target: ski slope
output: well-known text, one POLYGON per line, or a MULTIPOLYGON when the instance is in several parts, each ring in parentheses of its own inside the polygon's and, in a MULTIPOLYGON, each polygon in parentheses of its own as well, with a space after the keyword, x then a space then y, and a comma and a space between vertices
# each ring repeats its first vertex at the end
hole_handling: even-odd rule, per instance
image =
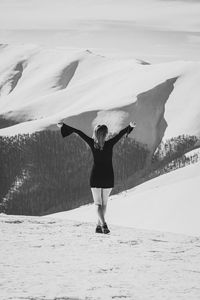
MULTIPOLYGON (((118 225, 158 231, 178 233, 195 236, 200 236, 200 220, 199 216, 200 206, 199 188, 200 176, 200 162, 195 163, 197 164, 190 165, 150 180, 136 187, 113 196, 110 196, 108 204, 107 217, 108 223, 118 225)), ((90 205, 86 205, 72 210, 51 215, 52 217, 57 218, 69 219, 83 221, 89 221, 96 222, 96 214, 93 203, 90 205)))
POLYGON ((200 135, 200 120, 199 116, 200 108, 199 94, 200 64, 196 62, 190 62, 178 61, 153 65, 144 64, 136 59, 123 59, 107 57, 93 53, 88 50, 76 50, 65 48, 46 48, 33 45, 23 45, 19 46, 3 45, 0 49, 0 107, 1 117, 14 120, 18 124, 0 129, 0 135, 14 135, 20 133, 30 133, 46 129, 56 130, 55 123, 61 120, 81 129, 91 136, 93 127, 98 123, 106 123, 112 133, 116 132, 132 120, 138 124, 133 137, 140 142, 148 145, 150 149, 154 149, 163 137, 168 138, 182 134, 191 134, 200 135))

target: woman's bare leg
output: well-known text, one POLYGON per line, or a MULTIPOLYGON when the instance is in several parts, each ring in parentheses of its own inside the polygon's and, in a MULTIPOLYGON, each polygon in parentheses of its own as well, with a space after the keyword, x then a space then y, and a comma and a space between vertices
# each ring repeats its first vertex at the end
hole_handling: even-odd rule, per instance
POLYGON ((103 209, 102 205, 96 205, 98 217, 98 224, 101 225, 105 224, 105 220, 104 216, 103 209))
POLYGON ((112 188, 102 188, 102 203, 104 218, 105 220, 105 216, 107 205, 108 199, 110 194, 112 190, 112 188))
POLYGON ((102 195, 101 188, 91 188, 92 193, 94 201, 94 202, 96 209, 98 217, 98 224, 102 224, 101 225, 105 223, 104 213, 103 212, 102 199, 102 195))

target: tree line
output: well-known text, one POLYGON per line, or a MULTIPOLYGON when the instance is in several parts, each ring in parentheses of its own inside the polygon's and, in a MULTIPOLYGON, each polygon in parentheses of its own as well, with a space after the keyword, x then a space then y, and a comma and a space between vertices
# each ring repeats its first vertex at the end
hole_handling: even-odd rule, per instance
MULTIPOLYGON (((10 214, 37 215, 41 215, 74 208, 92 202, 92 197, 89 185, 89 178, 93 160, 91 151, 82 139, 78 136, 73 134, 64 139, 61 136, 59 131, 55 132, 46 130, 32 134, 18 135, 11 137, 0 137, 0 165, 1 169, 0 182, 0 211, 10 214)), ((124 187, 124 183, 131 175, 144 168, 147 157, 149 153, 146 147, 129 138, 124 137, 115 145, 113 155, 113 164, 115 175, 115 186, 113 193, 121 191, 124 187)))
POLYGON ((171 138, 161 142, 157 149, 152 158, 152 162, 151 167, 146 178, 150 179, 163 174, 196 162, 199 160, 198 154, 191 155, 189 156, 185 156, 186 153, 196 148, 196 146, 198 139, 196 136, 186 135, 181 135, 171 138))
MULTIPOLYGON (((76 134, 72 134, 64 140, 58 131, 55 132, 46 130, 32 134, 18 135, 11 137, 0 137, 0 212, 4 212, 10 214, 35 215, 41 215, 75 208, 93 201, 89 185, 89 178, 93 160, 91 151, 85 142, 76 134)), ((181 135, 180 136, 161 142, 157 149, 152 157, 151 165, 147 167, 147 161, 149 161, 150 153, 146 146, 141 144, 130 138, 123 138, 115 145, 113 153, 113 164, 115 176, 115 186, 112 192, 114 194, 135 186, 145 181, 165 173, 184 166, 191 163, 195 163, 199 158, 197 154, 187 157, 183 155, 194 148, 197 141, 197 136, 181 135)))

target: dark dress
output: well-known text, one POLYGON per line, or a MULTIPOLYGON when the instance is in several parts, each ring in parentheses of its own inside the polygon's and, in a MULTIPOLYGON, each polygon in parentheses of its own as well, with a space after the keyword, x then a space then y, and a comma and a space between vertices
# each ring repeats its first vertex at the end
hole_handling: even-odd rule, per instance
POLYGON ((93 165, 90 177, 90 187, 105 188, 109 188, 114 187, 114 175, 112 161, 113 147, 120 139, 125 133, 129 133, 134 129, 129 125, 123 129, 116 135, 112 138, 106 141, 105 141, 104 145, 103 150, 98 149, 94 147, 94 140, 79 130, 69 126, 65 124, 61 127, 61 133, 64 138, 74 132, 76 133, 88 144, 92 151, 93 157, 93 165))

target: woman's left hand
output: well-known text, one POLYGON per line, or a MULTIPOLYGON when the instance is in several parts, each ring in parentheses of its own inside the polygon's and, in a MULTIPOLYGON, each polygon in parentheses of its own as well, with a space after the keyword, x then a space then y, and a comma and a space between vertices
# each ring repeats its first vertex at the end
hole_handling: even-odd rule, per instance
POLYGON ((130 122, 130 124, 129 125, 133 128, 137 127, 136 126, 136 122, 130 122))

